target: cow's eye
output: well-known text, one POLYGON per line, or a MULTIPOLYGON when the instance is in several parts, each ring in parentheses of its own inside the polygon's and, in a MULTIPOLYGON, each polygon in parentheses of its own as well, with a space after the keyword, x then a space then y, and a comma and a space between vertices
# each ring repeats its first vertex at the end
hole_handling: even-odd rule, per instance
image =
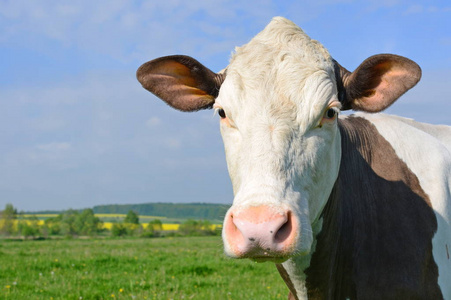
POLYGON ((337 115, 338 113, 335 108, 329 108, 325 113, 323 117, 325 119, 330 120, 334 119, 337 115))
POLYGON ((219 116, 223 119, 227 117, 226 116, 225 112, 221 107, 219 110, 218 108, 218 112, 219 116))
POLYGON ((335 107, 329 107, 324 113, 321 121, 319 125, 320 129, 324 124, 328 123, 332 123, 337 117, 339 112, 339 109, 335 107))
POLYGON ((230 118, 230 116, 227 116, 227 115, 223 108, 219 107, 219 105, 215 107, 214 108, 216 113, 220 116, 221 120, 221 124, 225 125, 232 128, 236 128, 236 127, 234 123, 230 118))

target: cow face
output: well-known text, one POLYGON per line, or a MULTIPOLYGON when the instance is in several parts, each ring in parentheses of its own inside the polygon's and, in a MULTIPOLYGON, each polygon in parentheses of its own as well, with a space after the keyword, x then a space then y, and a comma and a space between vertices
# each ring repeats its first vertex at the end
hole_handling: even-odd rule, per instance
POLYGON ((214 106, 221 114, 220 127, 225 146, 227 163, 235 195, 234 204, 225 218, 223 234, 226 252, 233 257, 252 257, 260 260, 284 257, 293 252, 308 252, 312 241, 312 223, 316 220, 330 193, 337 176, 340 162, 340 141, 337 124, 337 116, 341 108, 335 81, 334 64, 327 51, 317 42, 310 40, 297 26, 283 19, 272 23, 249 43, 236 51, 226 72, 226 77, 214 106))
POLYGON ((236 50, 227 69, 221 74, 214 73, 192 58, 184 56, 173 56, 156 59, 141 66, 136 75, 143 86, 175 108, 184 111, 193 111, 212 107, 218 112, 229 171, 235 195, 234 203, 225 217, 223 235, 226 254, 232 257, 260 260, 282 261, 292 256, 310 252, 315 232, 321 227, 318 221, 336 180, 340 164, 341 150, 337 116, 341 109, 352 109, 375 112, 386 108, 419 80, 421 71, 415 63, 405 58, 392 55, 379 55, 367 59, 352 74, 343 68, 331 58, 326 49, 316 41, 312 40, 296 25, 284 18, 274 18, 270 24, 246 45, 236 50))

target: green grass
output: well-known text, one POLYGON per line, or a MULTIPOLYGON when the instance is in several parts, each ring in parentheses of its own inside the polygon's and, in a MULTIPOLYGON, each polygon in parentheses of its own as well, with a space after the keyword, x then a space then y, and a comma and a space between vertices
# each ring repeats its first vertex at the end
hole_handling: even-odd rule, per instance
POLYGON ((130 239, 53 240, 37 241, 0 241, 0 299, 188 299, 286 299, 288 292, 274 265, 270 263, 257 264, 248 260, 234 260, 226 258, 223 253, 220 237, 189 237, 187 238, 130 239))

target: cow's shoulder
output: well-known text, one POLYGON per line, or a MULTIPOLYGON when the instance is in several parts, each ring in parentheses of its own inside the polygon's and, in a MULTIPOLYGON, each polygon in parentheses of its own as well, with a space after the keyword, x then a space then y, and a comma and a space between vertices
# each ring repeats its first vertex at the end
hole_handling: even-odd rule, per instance
POLYGON ((388 140, 399 141, 402 143, 398 143, 402 148, 402 144, 403 143, 418 144, 423 144, 426 139, 430 147, 435 147, 442 152, 444 147, 449 151, 451 151, 451 126, 443 125, 436 125, 425 123, 415 121, 415 120, 394 115, 382 114, 384 113, 377 114, 357 113, 354 115, 368 120, 376 126, 381 134, 388 140))
POLYGON ((449 203, 451 200, 450 189, 451 191, 451 127, 442 125, 434 125, 417 122, 410 119, 384 114, 371 114, 359 113, 354 116, 367 120, 376 130, 377 134, 386 140, 397 156, 418 179, 421 186, 432 202, 432 207, 447 219, 448 224, 451 220, 451 212, 449 203))
POLYGON ((434 125, 417 122, 413 120, 396 116, 381 114, 374 115, 358 113, 357 116, 365 119, 372 123, 380 135, 389 142, 397 155, 417 177, 422 189, 428 197, 437 219, 437 230, 433 238, 433 257, 439 268, 439 276, 438 281, 445 299, 451 299, 451 289, 449 285, 451 278, 451 157, 451 127, 443 125, 434 125))
MULTIPOLYGON (((439 275, 438 282, 442 289, 445 300, 451 297, 451 290, 448 286, 451 276, 450 256, 451 252, 451 144, 451 126, 434 125, 417 122, 413 120, 396 116, 384 114, 372 114, 358 113, 352 116, 344 118, 342 127, 346 127, 358 134, 364 134, 370 129, 372 137, 367 150, 373 153, 383 152, 385 156, 391 153, 387 159, 392 161, 385 165, 382 171, 390 172, 395 161, 404 169, 402 176, 406 174, 414 180, 409 183, 416 195, 420 191, 424 199, 432 209, 435 215, 437 224, 432 241, 433 258, 438 266, 439 275)), ((407 211, 400 211, 404 218, 407 211)))
MULTIPOLYGON (((372 128, 371 140, 366 147, 371 147, 374 149, 366 149, 372 152, 389 150, 380 149, 381 140, 384 140, 399 160, 403 162, 409 170, 418 177, 419 183, 431 200, 434 208, 440 209, 440 206, 451 201, 449 192, 451 190, 451 127, 443 125, 434 125, 417 122, 413 120, 396 116, 384 114, 376 114, 358 113, 352 116, 344 117, 344 128, 352 127, 351 131, 358 132, 355 134, 361 134, 360 132, 365 132, 368 127, 372 128), (445 196, 444 191, 448 192, 445 196), (355 120, 361 120, 359 123, 355 120)), ((451 211, 443 212, 446 216, 451 217, 451 211)))
MULTIPOLYGON (((308 287, 310 295, 325 298, 329 296, 340 296, 354 298, 374 298, 389 299, 395 295, 398 299, 427 298, 426 295, 439 300, 442 296, 438 281, 438 270, 433 249, 433 238, 437 231, 437 218, 434 212, 431 199, 415 172, 410 167, 411 161, 399 154, 398 147, 411 147, 409 143, 403 144, 378 127, 379 120, 370 119, 375 116, 361 114, 342 118, 339 123, 342 145, 342 156, 339 175, 337 182, 322 215, 323 224, 322 230, 317 237, 317 249, 313 255, 310 267, 306 270, 308 287)), ((393 130, 404 122, 396 121, 393 130)), ((378 115, 383 119, 386 115, 378 115)), ((405 131, 409 136, 412 132, 405 131)))

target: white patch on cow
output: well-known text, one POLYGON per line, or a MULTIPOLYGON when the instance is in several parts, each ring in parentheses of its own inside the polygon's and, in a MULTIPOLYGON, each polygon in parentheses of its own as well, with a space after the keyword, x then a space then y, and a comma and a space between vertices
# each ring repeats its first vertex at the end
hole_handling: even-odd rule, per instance
POLYGON ((308 254, 304 259, 298 257, 292 258, 282 264, 284 268, 289 275, 295 289, 298 299, 308 299, 308 293, 307 288, 305 284, 306 280, 306 276, 304 270, 308 268, 310 259, 311 259, 311 254, 308 254))
POLYGON ((381 135, 391 144, 399 158, 404 161, 413 173, 418 177, 421 187, 429 197, 437 218, 438 228, 432 242, 434 259, 439 269, 439 275, 438 282, 443 294, 444 299, 451 299, 451 229, 451 132, 451 127, 433 125, 416 122, 410 119, 382 114, 369 114, 360 113, 356 114, 373 123, 381 135))
MULTIPOLYGON (((325 111, 336 99, 337 92, 334 77, 333 64, 329 53, 318 42, 311 40, 296 24, 282 18, 275 18, 270 24, 246 45, 236 50, 227 69, 227 76, 216 100, 215 107, 224 109, 227 118, 221 121, 221 132, 224 142, 227 162, 235 196, 232 209, 236 211, 251 206, 266 205, 279 209, 288 209, 296 215, 300 223, 300 233, 296 247, 296 253, 305 255, 310 252, 315 233, 312 228, 318 220, 320 212, 326 203, 338 174, 341 154, 341 144, 339 131, 336 121, 319 126, 325 111)), ((225 240, 226 253, 230 250, 225 240)))
MULTIPOLYGON (((288 260, 282 264, 285 269, 290 276, 290 279, 293 285, 296 290, 296 294, 299 299, 308 299, 307 292, 305 271, 310 265, 311 258, 316 249, 316 239, 314 239, 309 253, 306 255, 293 257, 288 260)), ((318 221, 312 224, 313 232, 317 233, 321 231, 323 222, 321 217, 318 221)))

